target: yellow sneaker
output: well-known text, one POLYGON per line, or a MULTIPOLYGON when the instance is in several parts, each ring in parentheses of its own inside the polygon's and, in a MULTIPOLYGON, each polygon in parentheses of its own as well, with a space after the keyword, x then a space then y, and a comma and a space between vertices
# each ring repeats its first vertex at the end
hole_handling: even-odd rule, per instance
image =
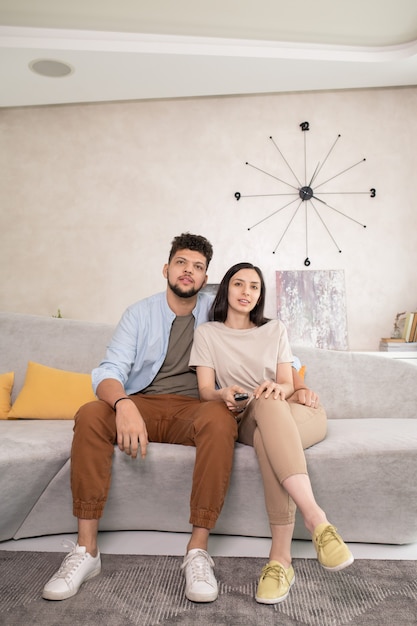
POLYGON ((292 566, 286 569, 277 561, 271 561, 263 567, 255 598, 258 603, 269 604, 275 604, 281 602, 287 598, 291 587, 295 580, 295 574, 292 566))
POLYGON ((327 570, 338 571, 343 569, 353 563, 354 558, 350 551, 333 525, 326 523, 321 523, 315 529, 313 535, 313 542, 317 553, 317 557, 321 565, 327 570))

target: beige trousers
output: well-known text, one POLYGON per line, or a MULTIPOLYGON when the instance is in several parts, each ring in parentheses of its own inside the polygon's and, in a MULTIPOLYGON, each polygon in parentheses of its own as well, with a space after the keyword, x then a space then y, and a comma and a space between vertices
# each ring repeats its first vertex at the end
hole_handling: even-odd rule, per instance
POLYGON ((266 509, 268 514, 270 524, 275 525, 289 524, 294 522, 296 508, 295 504, 282 485, 287 477, 297 474, 308 474, 303 450, 325 439, 327 427, 327 419, 324 407, 312 408, 290 400, 275 400, 270 396, 266 399, 262 395, 258 400, 253 399, 242 415, 239 425, 238 441, 254 447, 256 452, 263 480, 266 509))

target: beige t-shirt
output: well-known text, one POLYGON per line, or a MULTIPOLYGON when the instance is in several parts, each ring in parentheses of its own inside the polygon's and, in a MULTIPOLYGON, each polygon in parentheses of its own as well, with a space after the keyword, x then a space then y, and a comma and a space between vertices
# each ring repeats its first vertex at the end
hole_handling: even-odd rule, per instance
POLYGON ((286 328, 280 320, 271 320, 262 326, 244 330, 231 329, 219 322, 209 322, 198 326, 194 334, 194 340, 189 363, 191 367, 204 366, 214 369, 218 386, 225 387, 235 384, 241 385, 244 389, 250 392, 264 380, 276 380, 276 368, 278 363, 290 363, 294 360, 289 343, 286 328))

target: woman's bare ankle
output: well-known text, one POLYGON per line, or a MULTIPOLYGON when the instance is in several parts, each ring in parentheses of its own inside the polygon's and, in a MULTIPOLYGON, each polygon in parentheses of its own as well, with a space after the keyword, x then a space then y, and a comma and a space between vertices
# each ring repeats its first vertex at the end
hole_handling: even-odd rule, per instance
POLYGON ((304 520, 305 526, 310 533, 312 535, 314 531, 317 526, 322 523, 329 523, 325 514, 324 511, 320 511, 313 515, 307 520, 307 519, 304 520))
POLYGON ((291 556, 289 557, 279 553, 273 553, 271 552, 269 556, 269 561, 276 561, 280 563, 285 569, 288 569, 291 565, 292 561, 291 556))

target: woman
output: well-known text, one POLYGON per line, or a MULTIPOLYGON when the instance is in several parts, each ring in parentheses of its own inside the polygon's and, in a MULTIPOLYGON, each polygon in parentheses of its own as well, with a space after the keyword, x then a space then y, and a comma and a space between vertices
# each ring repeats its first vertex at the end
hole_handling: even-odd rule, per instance
POLYGON ((222 280, 210 312, 210 322, 200 325, 195 331, 190 365, 196 368, 200 398, 204 400, 222 399, 231 411, 235 412, 239 425, 239 441, 255 447, 263 479, 266 507, 270 523, 272 540, 268 564, 263 568, 256 593, 256 601, 267 604, 274 604, 285 600, 294 581, 294 573, 291 563, 291 545, 294 527, 296 506, 300 510, 306 527, 311 533, 319 561, 326 569, 338 571, 354 562, 352 554, 315 500, 307 470, 304 449, 324 439, 326 432, 326 416, 315 393, 306 388, 297 372, 292 368, 293 358, 285 327, 280 320, 269 320, 264 317, 265 283, 260 269, 249 263, 240 263, 230 268, 222 280), (241 400, 234 394, 248 394, 247 400, 241 400))

